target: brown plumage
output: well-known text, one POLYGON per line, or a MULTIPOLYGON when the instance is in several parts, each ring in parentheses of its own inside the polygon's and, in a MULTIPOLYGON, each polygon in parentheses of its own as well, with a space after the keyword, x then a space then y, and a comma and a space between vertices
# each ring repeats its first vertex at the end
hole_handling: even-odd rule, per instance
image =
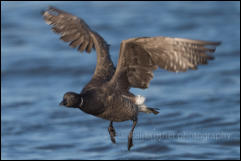
POLYGON ((46 11, 43 12, 43 16, 46 23, 52 26, 52 30, 57 33, 60 34, 63 41, 68 42, 70 47, 76 48, 81 52, 85 51, 89 54, 93 48, 95 49, 97 54, 97 63, 94 75, 88 84, 83 89, 80 94, 72 92, 67 92, 64 96, 63 100, 60 104, 67 107, 78 108, 89 114, 105 119, 110 120, 110 124, 108 129, 112 142, 115 143, 115 137, 116 133, 113 126, 113 122, 133 120, 133 125, 128 138, 128 151, 133 144, 132 139, 133 132, 137 122, 138 112, 152 113, 157 114, 156 109, 148 107, 144 104, 145 98, 138 95, 136 96, 129 91, 130 87, 146 89, 153 77, 153 71, 159 67, 174 72, 184 72, 190 69, 197 69, 198 65, 205 64, 214 58, 211 53, 215 52, 215 47, 221 43, 219 42, 213 42, 178 38, 162 37, 144 37, 134 38, 122 41, 120 48, 119 58, 116 70, 109 55, 109 46, 101 36, 91 29, 82 19, 50 6, 46 11))

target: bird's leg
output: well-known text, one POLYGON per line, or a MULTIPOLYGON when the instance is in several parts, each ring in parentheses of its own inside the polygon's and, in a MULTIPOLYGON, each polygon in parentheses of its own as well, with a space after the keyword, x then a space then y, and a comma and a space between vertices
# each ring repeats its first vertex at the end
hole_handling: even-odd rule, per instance
POLYGON ((116 133, 114 128, 112 124, 114 122, 111 121, 108 129, 111 139, 112 142, 115 143, 116 143, 115 139, 116 133))
POLYGON ((132 140, 133 136, 133 132, 137 123, 137 119, 133 121, 132 129, 131 130, 128 137, 128 151, 130 151, 130 149, 133 145, 133 141, 132 140))

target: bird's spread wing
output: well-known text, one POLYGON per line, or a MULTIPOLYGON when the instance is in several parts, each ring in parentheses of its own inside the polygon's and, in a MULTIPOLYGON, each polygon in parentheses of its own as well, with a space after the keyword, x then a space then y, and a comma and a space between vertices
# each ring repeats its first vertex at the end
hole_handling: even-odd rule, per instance
POLYGON ((110 58, 108 45, 102 37, 98 34, 89 28, 89 26, 82 19, 72 15, 71 14, 55 8, 50 6, 47 10, 42 13, 45 20, 47 24, 52 25, 52 30, 57 33, 62 35, 61 36, 60 40, 61 39, 66 42, 70 42, 69 46, 75 48, 79 48, 77 49, 81 52, 85 51, 89 53, 90 53, 93 48, 96 49, 97 55, 97 64, 95 72, 95 74, 92 79, 93 80, 94 79, 95 81, 108 80, 111 78, 115 70, 114 66, 110 58))
POLYGON ((141 88, 143 89, 148 87, 150 81, 153 77, 153 71, 159 67, 173 72, 184 72, 190 69, 197 69, 197 66, 201 64, 207 64, 209 60, 215 58, 209 54, 215 52, 215 47, 221 43, 219 42, 213 42, 194 40, 184 39, 180 38, 160 37, 142 37, 140 38, 135 38, 122 41, 120 49, 119 58, 117 68, 115 73, 110 82, 111 85, 115 85, 119 88, 127 90, 132 87, 137 88, 141 88))

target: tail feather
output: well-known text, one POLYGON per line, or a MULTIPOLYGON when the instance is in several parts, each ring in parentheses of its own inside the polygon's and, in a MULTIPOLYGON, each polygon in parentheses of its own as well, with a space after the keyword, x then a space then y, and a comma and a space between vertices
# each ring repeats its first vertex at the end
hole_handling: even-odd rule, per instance
POLYGON ((160 109, 155 108, 147 107, 147 109, 151 111, 151 112, 156 115, 160 112, 156 111, 160 109))
POLYGON ((138 110, 141 112, 150 113, 152 113, 156 115, 160 112, 156 111, 160 109, 148 107, 144 105, 140 105, 142 106, 138 106, 138 110))

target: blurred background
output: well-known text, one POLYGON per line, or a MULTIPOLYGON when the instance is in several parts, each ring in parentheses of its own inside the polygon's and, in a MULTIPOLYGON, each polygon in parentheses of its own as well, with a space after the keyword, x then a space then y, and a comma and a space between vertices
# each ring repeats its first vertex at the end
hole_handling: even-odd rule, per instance
POLYGON ((240 2, 1 2, 1 155, 1 159, 137 159, 240 159, 240 2), (139 114, 139 122, 134 133, 134 146, 129 153, 127 149, 127 139, 132 123, 131 121, 113 124, 117 132, 117 145, 111 143, 107 129, 109 122, 84 113, 76 109, 69 109, 58 106, 65 92, 70 91, 79 92, 90 79, 94 71, 96 62, 96 52, 81 54, 58 39, 59 35, 53 33, 43 19, 40 12, 51 5, 69 12, 84 19, 91 28, 101 34, 107 42, 111 44, 110 51, 112 59, 116 65, 118 57, 120 43, 124 39, 141 36, 166 36, 215 41, 222 41, 222 45, 218 47, 215 53, 216 59, 207 66, 200 66, 199 70, 176 74, 162 70, 157 70, 149 88, 145 90, 134 89, 130 91, 147 97, 146 104, 160 109, 160 114, 156 116, 143 114, 139 114))

